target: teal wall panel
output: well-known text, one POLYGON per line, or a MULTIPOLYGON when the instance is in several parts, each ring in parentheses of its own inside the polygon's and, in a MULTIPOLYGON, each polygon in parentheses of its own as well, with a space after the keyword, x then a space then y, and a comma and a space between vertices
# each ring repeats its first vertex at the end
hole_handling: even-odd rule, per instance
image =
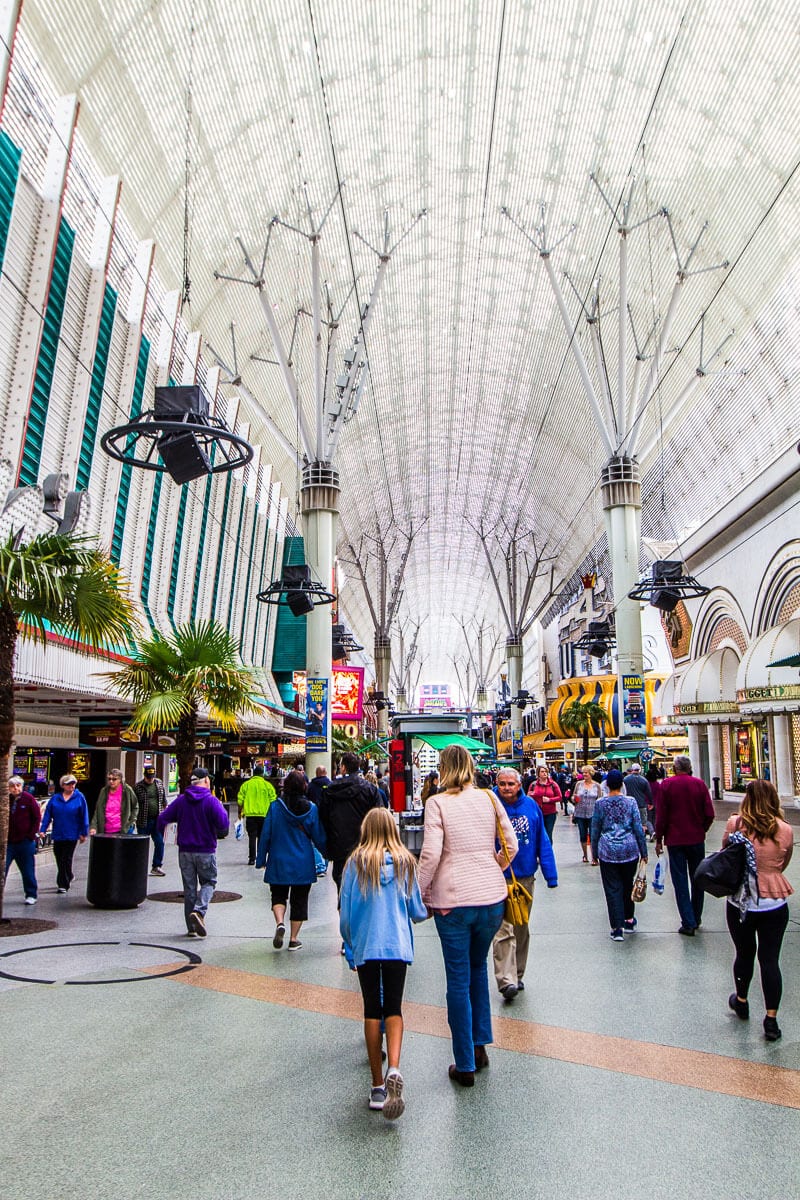
MULTIPOLYGON (((277 608, 277 615, 272 667, 276 680, 279 674, 306 669, 306 616, 294 617, 284 601, 277 608)), ((284 540, 283 566, 301 564, 305 562, 303 537, 291 537, 284 540)))
POLYGON ((3 131, 0 135, 0 266, 3 261, 18 177, 21 157, 21 151, 3 131))
MULTIPOLYGON (((133 468, 129 465, 123 465, 119 482, 117 506, 111 549, 111 558, 118 566, 120 562, 127 509, 129 497, 131 476, 133 468)), ((142 337, 139 350, 136 375, 129 419, 134 419, 141 414, 151 345, 147 337, 142 337)), ((131 437, 128 444, 128 449, 135 443, 131 437)))
POLYGON ((38 482, 42 448, 64 308, 75 234, 63 217, 60 221, 55 255, 27 423, 19 478, 21 486, 35 486, 38 482))
POLYGON ((99 417, 104 391, 107 366, 117 300, 117 293, 110 285, 106 284, 97 341, 96 351, 76 480, 77 489, 88 489, 96 439, 99 417))

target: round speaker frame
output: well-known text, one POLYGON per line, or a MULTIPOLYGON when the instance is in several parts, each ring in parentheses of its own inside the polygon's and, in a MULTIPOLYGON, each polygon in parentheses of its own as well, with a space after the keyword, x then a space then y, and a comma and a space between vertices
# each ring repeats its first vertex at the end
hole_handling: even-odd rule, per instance
POLYGON ((158 453, 158 443, 164 435, 192 433, 204 448, 219 447, 223 455, 223 461, 213 465, 207 474, 222 473, 243 467, 254 458, 254 449, 244 438, 230 430, 220 418, 189 414, 183 419, 157 418, 151 409, 124 425, 113 428, 102 435, 100 445, 107 454, 126 465, 156 472, 168 472, 164 462, 152 460, 158 453), (139 441, 150 441, 150 446, 145 457, 136 457, 136 451, 139 441), (130 437, 135 440, 129 445, 130 437))

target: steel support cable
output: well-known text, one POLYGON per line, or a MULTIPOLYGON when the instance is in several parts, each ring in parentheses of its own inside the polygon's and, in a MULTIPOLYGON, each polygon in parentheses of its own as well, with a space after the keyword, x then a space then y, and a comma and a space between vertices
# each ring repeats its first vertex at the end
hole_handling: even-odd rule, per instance
MULTIPOLYGON (((369 356, 367 341, 365 334, 351 239, 343 195, 343 181, 340 173, 336 148, 333 136, 326 87, 322 69, 318 38, 312 0, 307 0, 307 4, 326 124, 334 171, 335 175, 353 286, 358 312, 358 322, 368 370, 369 356)), ((391 517, 394 521, 394 509, 385 454, 380 420, 370 373, 368 380, 380 450, 381 461, 391 517)))
MULTIPOLYGON (((489 130, 489 140, 484 177, 484 183, 481 212, 478 252, 471 310, 469 337, 467 351, 466 375, 463 390, 461 430, 456 465, 456 484, 459 480, 461 473, 461 463, 466 425, 466 415, 472 366, 477 307, 483 261, 486 226, 486 212, 493 153, 506 18, 506 0, 502 0, 497 50, 495 62, 495 74, 489 130)), ((445 501, 445 508, 449 507, 447 495, 445 501)))

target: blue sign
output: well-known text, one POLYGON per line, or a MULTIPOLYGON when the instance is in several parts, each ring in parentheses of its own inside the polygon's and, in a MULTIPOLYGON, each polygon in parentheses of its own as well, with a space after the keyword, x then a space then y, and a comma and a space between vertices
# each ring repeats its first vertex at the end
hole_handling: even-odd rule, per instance
POLYGON ((327 711, 328 707, 328 679, 323 677, 308 677, 306 683, 306 712, 305 721, 306 743, 306 751, 310 753, 317 752, 328 753, 328 737, 327 733, 328 723, 327 711))

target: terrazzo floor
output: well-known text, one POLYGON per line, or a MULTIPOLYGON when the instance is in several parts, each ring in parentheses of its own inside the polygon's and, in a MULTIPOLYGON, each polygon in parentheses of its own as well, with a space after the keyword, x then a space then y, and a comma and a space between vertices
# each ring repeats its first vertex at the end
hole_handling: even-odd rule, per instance
MULTIPOLYGON (((715 1200, 796 1200, 800 1195, 800 995, 800 902, 794 901, 783 954, 782 1041, 771 1045, 762 1039, 760 990, 754 982, 749 1024, 727 1011, 732 955, 722 901, 708 900, 700 935, 682 939, 672 893, 650 895, 638 911, 641 931, 621 944, 610 942, 599 872, 582 864, 575 830, 561 819, 554 834, 561 886, 536 890, 527 989, 509 1006, 494 992, 495 1044, 473 1090, 458 1089, 446 1078, 451 1055, 444 1005, 444 973, 433 923, 417 926, 415 963, 407 978, 403 1061, 407 1109, 393 1124, 366 1108, 369 1086, 357 983, 339 953, 334 886, 328 877, 315 886, 299 953, 274 952, 267 889, 233 838, 219 843, 219 884, 243 899, 210 908, 207 939, 186 939, 180 905, 144 902, 136 911, 95 910, 84 900, 87 851, 79 847, 73 891, 57 896, 52 854, 38 856, 39 904, 26 909, 16 868, 7 881, 6 914, 58 920, 57 930, 0 941, 0 1196, 5 1200, 127 1200, 157 1198, 296 1200, 461 1200, 484 1196, 677 1200, 714 1195, 715 1200)), ((151 893, 180 887, 176 849, 168 846, 165 879, 149 878, 151 893)), ((800 891, 800 855, 787 874, 800 891)), ((719 845, 721 822, 709 834, 708 848, 719 845)))

